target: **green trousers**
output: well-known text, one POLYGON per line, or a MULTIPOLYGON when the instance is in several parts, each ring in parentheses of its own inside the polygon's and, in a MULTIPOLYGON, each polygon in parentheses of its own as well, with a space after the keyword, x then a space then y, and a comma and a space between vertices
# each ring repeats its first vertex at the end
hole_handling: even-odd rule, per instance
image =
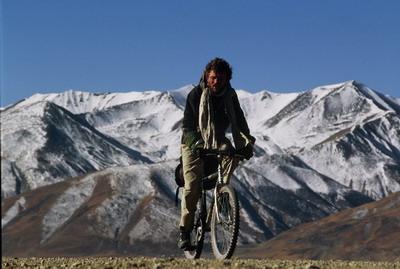
MULTIPOLYGON (((183 169, 183 173, 185 182, 181 203, 181 214, 180 227, 184 227, 185 230, 190 231, 193 229, 194 220, 194 216, 199 198, 200 198, 202 189, 201 182, 203 176, 203 167, 204 163, 199 156, 195 153, 186 145, 182 144, 181 149, 183 169)), ((223 178, 225 184, 228 184, 231 176, 239 161, 233 158, 224 157, 221 163, 223 178)))

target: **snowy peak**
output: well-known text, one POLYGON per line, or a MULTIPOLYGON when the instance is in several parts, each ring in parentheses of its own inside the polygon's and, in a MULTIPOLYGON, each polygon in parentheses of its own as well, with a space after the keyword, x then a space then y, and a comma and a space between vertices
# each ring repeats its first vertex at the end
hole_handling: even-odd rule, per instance
POLYGON ((161 93, 157 91, 135 92, 119 93, 93 93, 70 90, 60 93, 40 94, 36 94, 16 104, 17 107, 25 106, 37 102, 46 101, 54 103, 66 109, 75 114, 78 114, 102 110, 113 106, 154 97, 156 95, 161 93))
POLYGON ((345 82, 339 84, 329 85, 316 88, 311 91, 315 97, 315 103, 331 95, 341 95, 342 98, 341 101, 347 101, 344 106, 348 105, 352 103, 357 103, 357 100, 363 99, 367 99, 375 105, 378 109, 386 111, 394 111, 399 112, 399 107, 394 98, 389 97, 384 95, 369 88, 363 84, 354 80, 349 81, 345 82))
POLYGON ((2 156, 1 160, 2 172, 2 198, 62 180, 69 177, 76 176, 103 169, 112 166, 124 166, 136 163, 151 163, 151 161, 140 153, 128 147, 111 137, 105 135, 90 125, 86 120, 51 102, 45 101, 32 102, 22 107, 12 107, 1 113, 2 123, 1 139, 2 143, 2 156))
POLYGON ((400 114, 400 104, 397 99, 394 98, 389 96, 386 96, 380 93, 375 91, 360 83, 356 82, 354 82, 354 83, 359 90, 368 98, 372 100, 375 104, 383 110, 391 111, 395 111, 398 114, 400 114))
POLYGON ((122 104, 113 106, 103 110, 85 114, 84 116, 90 124, 104 133, 115 138, 122 143, 142 153, 155 161, 179 158, 179 153, 180 127, 183 114, 183 109, 173 95, 179 96, 182 92, 176 92, 172 94, 169 92, 160 92, 156 95, 142 100, 137 100, 122 104))
MULTIPOLYGON (((1 112, 3 126, 7 126, 7 130, 2 130, 2 147, 7 150, 2 152, 3 162, 15 162, 23 149, 9 149, 6 144, 13 145, 17 143, 13 137, 19 137, 19 144, 36 145, 31 147, 34 152, 46 143, 46 127, 41 127, 44 110, 42 106, 54 104, 59 108, 54 109, 55 116, 61 108, 65 110, 58 120, 63 123, 63 117, 69 118, 96 137, 108 141, 113 141, 113 145, 126 153, 131 149, 135 152, 140 152, 143 158, 152 162, 175 159, 179 157, 179 148, 181 133, 180 129, 186 97, 194 85, 188 85, 179 89, 165 92, 149 91, 143 92, 95 94, 70 90, 59 94, 37 94, 2 111, 1 112), (18 132, 29 134, 32 130, 38 130, 32 135, 19 136, 18 132), (9 137, 12 142, 4 143, 9 137), (21 126, 31 126, 31 128, 21 128, 21 126)), ((339 139, 365 123, 382 118, 388 113, 397 113, 398 107, 397 100, 380 94, 355 81, 318 87, 307 92, 279 94, 267 91, 252 93, 242 90, 236 90, 252 133, 257 138, 256 156, 300 152, 305 149, 309 149, 326 142, 339 139)), ((79 130, 71 127, 65 133, 79 130)), ((103 161, 105 166, 110 161, 103 161)))
POLYGON ((262 91, 257 93, 252 94, 244 91, 240 89, 237 93, 243 110, 248 121, 249 126, 251 130, 257 132, 264 129, 264 123, 274 116, 277 112, 281 110, 296 98, 300 94, 296 93, 288 93, 280 94, 266 91, 262 91))
POLYGON ((170 95, 174 98, 175 101, 183 110, 186 104, 186 98, 189 93, 195 86, 194 84, 190 84, 190 85, 185 86, 175 90, 172 90, 168 91, 170 95))
POLYGON ((274 141, 282 141, 277 143, 281 148, 308 148, 321 142, 339 131, 345 130, 369 120, 381 117, 388 112, 396 112, 398 109, 394 101, 388 98, 383 99, 380 95, 360 84, 354 81, 351 81, 343 83, 318 87, 312 90, 300 94, 272 117, 266 121, 263 126, 267 129, 267 133, 274 141), (285 133, 280 131, 285 129, 285 133))
POLYGON ((379 199, 388 195, 394 192, 400 191, 400 125, 400 119, 396 113, 389 112, 382 117, 368 121, 351 129, 334 135, 328 139, 308 150, 302 152, 298 155, 303 161, 321 173, 334 179, 342 184, 365 194, 374 199, 379 199))

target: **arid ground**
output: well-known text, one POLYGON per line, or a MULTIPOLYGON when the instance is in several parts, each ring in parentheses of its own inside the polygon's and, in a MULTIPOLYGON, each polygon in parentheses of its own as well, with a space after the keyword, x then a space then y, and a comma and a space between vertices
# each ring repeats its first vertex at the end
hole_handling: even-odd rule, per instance
POLYGON ((58 258, 22 258, 2 257, 2 268, 38 268, 42 269, 51 268, 90 268, 94 269, 101 268, 107 269, 120 268, 131 268, 162 269, 166 268, 187 269, 205 268, 224 269, 232 268, 249 269, 255 268, 270 269, 293 269, 297 268, 302 269, 342 269, 349 268, 372 269, 400 268, 400 261, 391 263, 387 262, 335 261, 329 261, 297 260, 293 261, 285 260, 255 259, 236 259, 221 261, 210 259, 188 260, 181 258, 154 258, 134 257, 130 258, 126 257, 102 257, 58 258))

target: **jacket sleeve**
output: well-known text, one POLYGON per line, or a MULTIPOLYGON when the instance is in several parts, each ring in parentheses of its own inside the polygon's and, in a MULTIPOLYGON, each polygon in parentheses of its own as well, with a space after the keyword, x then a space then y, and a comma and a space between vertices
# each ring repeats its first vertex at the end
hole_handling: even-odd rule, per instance
POLYGON ((182 124, 183 133, 182 138, 182 143, 188 145, 188 140, 197 140, 201 138, 199 131, 198 123, 199 103, 198 88, 196 87, 189 93, 187 97, 186 102, 182 124))

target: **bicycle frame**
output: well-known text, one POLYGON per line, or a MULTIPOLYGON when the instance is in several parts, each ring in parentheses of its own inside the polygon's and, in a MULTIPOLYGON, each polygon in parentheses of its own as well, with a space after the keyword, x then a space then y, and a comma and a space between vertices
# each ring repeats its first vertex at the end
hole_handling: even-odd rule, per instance
MULTIPOLYGON (((202 204, 201 213, 202 217, 205 216, 203 212, 207 212, 206 217, 207 218, 204 218, 207 229, 209 232, 211 220, 213 207, 214 208, 215 208, 215 213, 218 221, 219 223, 220 219, 219 213, 217 208, 218 207, 214 207, 214 204, 217 204, 218 196, 218 191, 220 187, 224 185, 223 179, 222 168, 221 162, 222 162, 223 155, 221 152, 215 151, 211 151, 215 153, 210 153, 210 155, 215 155, 217 158, 218 163, 217 170, 217 179, 215 187, 213 189, 213 195, 209 209, 207 211, 207 207, 206 198, 207 190, 205 190, 203 186, 202 189, 202 204)), ((238 159, 243 159, 243 155, 236 154, 232 157, 240 158, 238 159)), ((202 178, 202 187, 203 185, 205 180, 207 180, 211 175, 206 177, 202 178)))
POLYGON ((239 223, 238 222, 238 202, 234 190, 229 186, 228 182, 224 182, 223 172, 223 168, 222 166, 224 157, 226 156, 239 159, 244 159, 244 156, 227 152, 215 150, 201 150, 199 153, 201 158, 212 156, 217 158, 217 171, 211 174, 206 176, 201 179, 201 196, 199 202, 201 207, 196 210, 198 215, 195 219, 195 226, 192 232, 195 237, 195 245, 189 249, 185 251, 186 257, 192 259, 200 257, 203 248, 204 236, 206 232, 211 232, 212 243, 214 255, 219 259, 229 258, 233 253, 237 241, 239 223), (230 197, 234 197, 235 205, 233 205, 236 209, 235 218, 234 216, 235 222, 232 227, 236 227, 234 233, 230 239, 229 248, 222 255, 217 245, 214 249, 215 239, 215 225, 222 223, 223 219, 219 208, 221 191, 226 195, 228 192, 230 197), (208 190, 212 191, 211 196, 210 205, 207 207, 207 195, 208 190))

